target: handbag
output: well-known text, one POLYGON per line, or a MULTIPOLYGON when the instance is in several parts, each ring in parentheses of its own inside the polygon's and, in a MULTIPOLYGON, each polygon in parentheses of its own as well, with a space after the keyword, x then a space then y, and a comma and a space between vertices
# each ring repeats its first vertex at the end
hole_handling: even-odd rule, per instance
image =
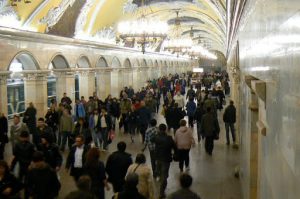
POLYGON ((112 129, 111 129, 108 134, 108 144, 111 144, 113 140, 115 137, 115 131, 112 129))

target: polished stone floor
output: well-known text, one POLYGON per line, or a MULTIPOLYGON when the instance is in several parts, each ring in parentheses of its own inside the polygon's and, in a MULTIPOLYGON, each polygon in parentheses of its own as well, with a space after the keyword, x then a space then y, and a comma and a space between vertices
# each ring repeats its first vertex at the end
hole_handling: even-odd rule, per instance
MULTIPOLYGON (((225 141, 225 127, 221 117, 223 112, 219 112, 219 120, 221 129, 220 140, 215 142, 215 147, 212 158, 206 154, 204 148, 204 142, 199 143, 191 150, 190 157, 190 169, 189 173, 193 176, 194 181, 193 182, 192 189, 200 195, 202 199, 241 199, 241 189, 239 180, 234 177, 234 168, 239 164, 239 151, 231 146, 226 146, 225 141)), ((125 141, 127 144, 127 151, 132 154, 134 159, 137 153, 141 152, 143 146, 141 143, 141 137, 138 135, 135 136, 135 142, 131 143, 130 137, 116 131, 117 136, 110 146, 108 152, 101 152, 101 158, 104 162, 110 153, 116 150, 116 143, 121 140, 125 141)), ((66 172, 63 167, 59 173, 60 179, 62 184, 62 188, 60 193, 59 198, 64 198, 68 193, 76 188, 73 179, 66 172)), ((168 183, 166 194, 170 193, 174 191, 179 187, 178 180, 179 174, 180 174, 177 162, 172 162, 169 174, 168 183)), ((165 123, 164 119, 159 113, 157 116, 158 123, 165 123)), ((7 151, 6 158, 9 162, 10 158, 9 151, 11 151, 10 146, 7 146, 7 151)), ((106 199, 110 199, 112 196, 112 191, 108 191, 106 194, 106 199)), ((194 132, 195 140, 197 140, 196 128, 194 128, 194 132)), ((149 161, 149 154, 147 150, 146 149, 145 153, 149 161)), ((67 155, 69 153, 65 150, 64 159, 67 155)), ((156 186, 158 189, 158 182, 156 182, 156 186)), ((150 163, 148 160, 147 163, 150 167, 150 163)), ((63 164, 65 164, 65 159, 63 164)))
MULTIPOLYGON (((219 141, 215 142, 215 147, 212 158, 205 153, 204 146, 204 142, 199 143, 191 150, 190 159, 191 162, 190 167, 190 173, 194 179, 192 189, 200 195, 202 199, 241 199, 241 189, 239 180, 234 177, 234 168, 238 165, 239 159, 239 151, 231 147, 226 146, 225 141, 225 130, 223 121, 221 119, 221 113, 219 111, 219 118, 221 130, 220 139, 219 141)), ((121 140, 127 141, 127 151, 132 154, 134 159, 137 153, 141 152, 142 147, 140 135, 135 137, 135 142, 131 143, 130 137, 117 132, 117 136, 113 143, 110 146, 108 152, 101 152, 101 158, 104 162, 111 152, 116 150, 116 143, 121 140)), ((178 178, 180 174, 177 161, 171 164, 169 179, 168 178, 167 194, 172 192, 178 188, 178 178)), ((60 173, 62 181, 62 190, 59 198, 62 198, 71 190, 75 189, 72 177, 71 179, 63 169, 60 173)), ((157 118, 159 123, 164 122, 164 118, 158 114, 157 118)), ((112 195, 111 191, 106 193, 106 198, 110 199, 112 195)), ((196 129, 195 127, 194 132, 195 139, 197 140, 196 129)), ((145 151, 146 156, 149 157, 148 151, 145 151)), ((150 166, 149 160, 148 162, 149 166, 150 166)))

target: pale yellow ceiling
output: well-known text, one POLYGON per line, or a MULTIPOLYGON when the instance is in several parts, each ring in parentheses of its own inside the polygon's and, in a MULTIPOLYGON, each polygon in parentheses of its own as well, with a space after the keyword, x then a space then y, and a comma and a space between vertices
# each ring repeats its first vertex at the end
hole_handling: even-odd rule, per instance
MULTIPOLYGON (((199 36, 205 38, 209 44, 210 42, 213 49, 223 52, 225 51, 225 34, 226 30, 225 19, 225 0, 192 0, 164 1, 152 0, 152 2, 149 6, 139 7, 139 9, 144 9, 147 14, 146 16, 164 21, 172 20, 176 17, 175 10, 179 10, 179 15, 182 17, 187 17, 200 19, 203 23, 192 22, 187 24, 183 23, 182 26, 183 31, 188 31, 193 25, 193 29, 200 30, 194 33, 195 37, 199 36)), ((133 2, 130 0, 86 0, 84 12, 81 29, 80 31, 87 35, 92 36, 97 32, 109 27, 116 28, 118 22, 127 19, 133 19, 139 17, 136 12, 130 13, 124 13, 123 7, 127 3, 133 2)), ((17 14, 21 23, 24 25, 32 27, 35 30, 39 32, 46 33, 47 29, 46 23, 41 23, 41 19, 49 15, 49 11, 51 10, 60 8, 67 3, 73 5, 72 2, 78 0, 31 0, 31 4, 25 4, 24 1, 18 2, 16 6, 13 7, 17 14)), ((60 16, 62 18, 63 11, 60 16)))

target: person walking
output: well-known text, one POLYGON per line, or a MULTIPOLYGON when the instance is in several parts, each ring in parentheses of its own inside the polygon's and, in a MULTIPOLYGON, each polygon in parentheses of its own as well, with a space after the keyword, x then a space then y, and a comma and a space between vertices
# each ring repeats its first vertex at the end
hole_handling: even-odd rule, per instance
POLYGON ((1 126, 0 131, 0 160, 3 160, 4 158, 5 145, 8 143, 8 134, 7 136, 8 130, 8 121, 4 114, 0 112, 0 128, 1 126))
MULTIPOLYGON (((29 105, 25 111, 23 119, 23 121, 27 126, 29 130, 29 132, 33 137, 34 138, 36 135, 36 115, 37 111, 32 102, 30 102, 29 105)), ((35 145, 36 144, 37 144, 34 139, 33 140, 35 145)))
POLYGON ((205 103, 201 102, 197 104, 197 106, 194 116, 195 121, 196 119, 197 127, 197 132, 198 144, 201 140, 201 136, 203 139, 203 135, 201 131, 201 123, 202 117, 205 113, 203 106, 204 104, 205 103))
POLYGON ((12 146, 13 149, 15 145, 18 141, 19 137, 21 133, 22 132, 24 131, 29 132, 29 130, 26 124, 24 123, 20 120, 20 116, 18 115, 14 115, 13 119, 13 123, 10 128, 10 139, 12 146))
POLYGON ((84 169, 83 174, 84 174, 88 175, 91 179, 91 192, 99 199, 105 199, 105 197, 104 186, 109 192, 110 188, 108 184, 106 176, 105 171, 104 163, 103 162, 99 160, 100 156, 100 151, 96 148, 91 148, 87 153, 86 161, 84 165, 84 169))
POLYGON ((13 149, 13 153, 14 157, 11 164, 11 170, 14 171, 17 164, 19 165, 19 171, 15 172, 18 173, 18 176, 16 176, 19 180, 23 182, 24 177, 27 175, 28 167, 29 166, 32 159, 33 154, 35 151, 35 147, 30 141, 29 132, 25 131, 22 131, 19 136, 19 142, 16 143, 13 149))
POLYGON ((54 170, 58 172, 60 169, 62 164, 63 158, 59 150, 59 147, 53 141, 53 136, 50 134, 46 133, 42 135, 41 136, 41 144, 38 145, 37 149, 43 153, 45 162, 54 170))
POLYGON ((157 176, 156 164, 155 149, 155 144, 151 139, 157 135, 158 133, 158 128, 156 127, 157 123, 158 122, 154 119, 153 118, 150 122, 150 126, 147 130, 145 136, 145 145, 143 149, 141 150, 143 151, 148 147, 150 155, 151 164, 152 168, 153 176, 155 179, 157 176))
POLYGON ((112 198, 113 199, 146 199, 143 195, 138 192, 137 186, 139 182, 139 178, 137 174, 135 173, 131 173, 127 175, 126 180, 124 183, 124 190, 116 193, 115 194, 112 198))
POLYGON ((112 125, 111 116, 107 114, 106 108, 104 107, 101 108, 101 113, 99 117, 99 127, 101 135, 100 145, 102 145, 103 149, 103 151, 106 151, 108 146, 108 134, 111 129, 112 129, 112 125))
POLYGON ((70 169, 70 175, 74 177, 75 181, 76 182, 83 173, 83 169, 86 159, 86 155, 89 149, 89 146, 85 145, 84 144, 84 137, 80 135, 76 137, 75 142, 75 146, 72 147, 69 153, 66 161, 66 165, 65 167, 67 172, 69 172, 70 169))
POLYGON ((201 122, 201 131, 203 134, 205 138, 205 149, 208 155, 212 156, 212 152, 214 147, 214 139, 217 139, 219 135, 220 127, 219 129, 219 124, 217 118, 213 112, 212 111, 211 107, 208 107, 207 109, 207 113, 203 115, 201 122))
POLYGON ((202 199, 197 194, 190 190, 190 188, 192 184, 193 179, 189 174, 185 173, 181 174, 179 179, 181 188, 178 190, 170 194, 167 198, 168 199, 202 199))
POLYGON ((117 146, 118 150, 114 152, 108 157, 106 165, 106 171, 108 175, 108 180, 113 186, 113 190, 115 193, 123 190, 123 187, 125 182, 125 178, 128 168, 132 163, 132 161, 131 154, 125 152, 126 148, 126 143, 122 141, 117 144, 117 146))
POLYGON ((127 171, 127 175, 129 175, 131 173, 135 173, 138 175, 139 179, 138 186, 137 184, 138 192, 141 194, 146 198, 149 199, 154 199, 154 184, 151 169, 147 166, 146 162, 146 158, 144 154, 140 153, 138 154, 137 154, 135 162, 131 165, 129 167, 127 171))
POLYGON ((148 127, 148 122, 150 121, 151 117, 151 113, 149 109, 145 106, 145 102, 143 101, 141 101, 141 107, 138 111, 138 115, 139 121, 140 132, 142 136, 142 143, 144 143, 145 139, 145 133, 148 127))
POLYGON ((191 126, 193 129, 194 123, 194 116, 196 108, 196 103, 195 103, 193 98, 189 98, 189 100, 186 105, 186 109, 188 118, 188 123, 190 128, 191 126))
POLYGON ((160 124, 159 127, 159 132, 156 136, 151 139, 155 144, 156 155, 157 165, 157 171, 159 175, 160 179, 160 185, 159 198, 161 199, 166 197, 165 190, 167 186, 167 181, 169 174, 170 162, 171 164, 172 158, 172 150, 176 151, 176 146, 174 141, 173 138, 166 133, 167 127, 165 124, 160 124))
POLYGON ((174 138, 177 147, 177 151, 179 160, 179 166, 180 172, 183 172, 184 164, 186 168, 186 171, 189 171, 189 153, 192 146, 194 146, 195 142, 193 136, 192 130, 190 128, 186 127, 186 120, 181 120, 180 123, 180 128, 176 131, 175 136, 175 140, 174 138))
POLYGON ((32 163, 29 168, 29 171, 27 176, 25 185, 32 199, 53 199, 57 197, 58 196, 61 185, 57 177, 57 175, 55 171, 44 161, 44 157, 42 152, 35 152, 32 159, 32 163))
POLYGON ((59 126, 59 136, 58 145, 60 145, 62 151, 66 150, 65 149, 65 146, 68 140, 68 146, 70 150, 72 146, 74 142, 74 141, 72 137, 73 123, 73 121, 68 109, 64 109, 63 112, 63 114, 60 119, 59 126))
POLYGON ((236 109, 234 105, 234 102, 231 100, 229 105, 227 106, 223 115, 223 120, 225 124, 226 134, 226 144, 229 145, 230 145, 230 141, 229 130, 230 129, 232 137, 233 142, 235 145, 236 139, 234 124, 236 121, 236 109))

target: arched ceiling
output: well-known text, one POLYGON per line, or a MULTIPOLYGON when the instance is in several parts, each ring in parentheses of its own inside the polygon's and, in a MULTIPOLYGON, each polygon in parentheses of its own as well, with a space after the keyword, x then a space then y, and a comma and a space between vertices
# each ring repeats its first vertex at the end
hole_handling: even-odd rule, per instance
POLYGON ((201 43, 211 50, 215 50, 225 53, 226 49, 225 40, 226 28, 225 17, 226 13, 225 0, 145 0, 145 5, 141 7, 141 0, 28 0, 32 3, 23 3, 26 1, 16 2, 16 6, 11 6, 11 1, 3 0, 0 6, 0 26, 8 26, 44 33, 51 33, 51 29, 55 29, 55 34, 86 39, 94 39, 100 41, 104 41, 115 42, 115 32, 118 22, 125 20, 134 19, 138 18, 137 10, 143 10, 147 17, 167 22, 169 25, 169 31, 173 29, 176 16, 176 11, 179 11, 179 17, 181 24, 181 34, 183 38, 192 36, 194 43, 201 43), (73 23, 74 29, 68 28, 68 30, 62 31, 64 23, 73 23))

